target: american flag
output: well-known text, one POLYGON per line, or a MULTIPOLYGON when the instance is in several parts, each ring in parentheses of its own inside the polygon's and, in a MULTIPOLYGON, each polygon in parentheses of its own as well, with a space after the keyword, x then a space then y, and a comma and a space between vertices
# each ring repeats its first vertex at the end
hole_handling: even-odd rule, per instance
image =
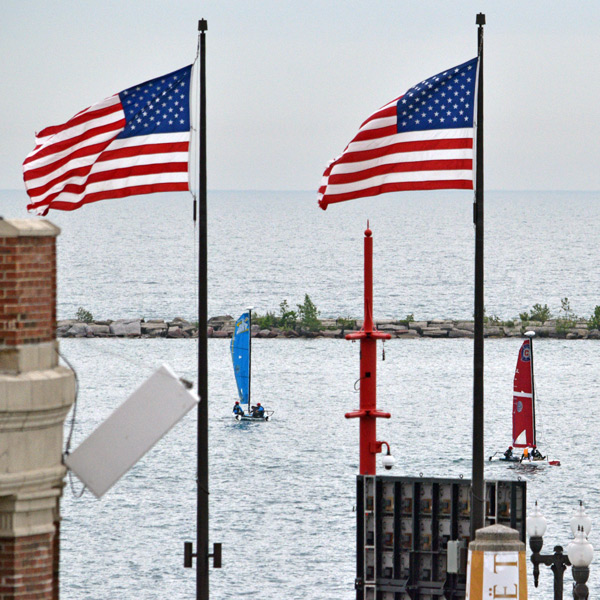
POLYGON ((358 133, 340 156, 332 161, 325 170, 318 197, 321 208, 326 209, 329 204, 396 191, 444 189, 473 189, 473 153, 474 119, 476 100, 477 58, 422 81, 411 88, 402 96, 387 104, 371 115, 361 126, 358 133))
POLYGON ((46 128, 36 135, 36 146, 23 163, 23 173, 26 189, 30 199, 27 210, 46 215, 49 209, 71 210, 95 201, 157 192, 189 190, 188 177, 188 161, 190 138, 190 84, 192 64, 171 73, 124 90, 78 113, 64 124, 46 128))

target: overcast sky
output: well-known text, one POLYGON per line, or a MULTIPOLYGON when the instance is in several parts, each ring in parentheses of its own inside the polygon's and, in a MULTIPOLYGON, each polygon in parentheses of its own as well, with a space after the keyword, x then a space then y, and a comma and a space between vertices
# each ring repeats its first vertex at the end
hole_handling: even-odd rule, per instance
POLYGON ((2 58, 0 189, 22 189, 21 162, 33 147, 35 130, 64 121, 91 104, 121 90, 191 63, 196 53, 198 19, 207 18, 208 189, 316 190, 326 162, 341 152, 368 114, 421 80, 476 56, 476 13, 485 11, 485 180, 487 189, 599 190, 600 105, 600 2, 529 1, 329 0, 205 0, 105 0, 93 3, 79 0, 3 0, 0 27, 0 50, 2 58))

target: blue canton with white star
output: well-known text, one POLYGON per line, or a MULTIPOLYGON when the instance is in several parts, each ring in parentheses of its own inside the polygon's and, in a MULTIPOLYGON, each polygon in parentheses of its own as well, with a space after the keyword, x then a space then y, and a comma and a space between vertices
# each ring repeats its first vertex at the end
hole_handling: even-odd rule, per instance
POLYGON ((410 88, 397 104, 397 132, 473 127, 474 113, 474 107, 476 99, 475 87, 477 66, 477 57, 463 64, 438 74, 410 88))
POLYGON ((127 89, 118 94, 125 114, 126 126, 116 138, 125 138, 141 135, 190 131, 190 111, 189 104, 191 69, 191 65, 168 74, 127 89))

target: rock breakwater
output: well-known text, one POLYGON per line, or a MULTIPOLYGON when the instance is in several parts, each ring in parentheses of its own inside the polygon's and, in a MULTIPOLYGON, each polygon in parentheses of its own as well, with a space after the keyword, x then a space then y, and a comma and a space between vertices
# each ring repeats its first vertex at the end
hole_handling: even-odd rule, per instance
MULTIPOLYGON (((62 320, 57 323, 57 338, 105 338, 109 337, 130 338, 198 338, 198 325, 179 317, 172 320, 156 319, 125 319, 84 322, 75 320, 62 320)), ((543 323, 531 322, 488 323, 484 329, 484 335, 489 338, 524 337, 525 331, 532 330, 539 337, 566 339, 600 339, 600 331, 596 329, 589 329, 587 322, 565 323, 559 320, 551 320, 543 323)), ((389 319, 376 321, 377 329, 390 334, 392 339, 435 338, 472 338, 474 329, 473 321, 448 320, 438 319, 409 322, 389 319)), ((322 319, 318 329, 310 330, 299 327, 294 329, 268 328, 261 328, 259 324, 252 324, 252 336, 258 338, 342 338, 348 333, 359 331, 362 326, 362 320, 340 319, 322 319)), ((212 317, 207 324, 207 333, 209 338, 230 338, 234 330, 235 319, 228 315, 212 317)))

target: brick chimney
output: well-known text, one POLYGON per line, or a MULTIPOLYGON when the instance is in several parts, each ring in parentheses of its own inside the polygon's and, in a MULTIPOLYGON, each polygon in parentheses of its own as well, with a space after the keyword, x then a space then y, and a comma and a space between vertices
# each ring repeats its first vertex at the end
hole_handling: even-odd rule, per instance
POLYGON ((62 463, 63 423, 74 400, 75 386, 73 373, 68 369, 58 365, 58 343, 55 338, 56 318, 56 238, 61 231, 47 220, 29 219, 4 220, 0 218, 0 600, 57 600, 59 596, 59 505, 66 469, 62 463))

